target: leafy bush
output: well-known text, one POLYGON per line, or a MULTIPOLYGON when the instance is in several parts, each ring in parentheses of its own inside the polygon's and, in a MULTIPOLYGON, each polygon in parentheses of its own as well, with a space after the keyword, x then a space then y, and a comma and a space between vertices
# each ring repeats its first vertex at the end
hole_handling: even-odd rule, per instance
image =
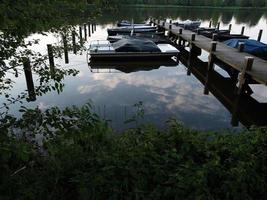
MULTIPOLYGON (((119 134, 109 128, 107 123, 91 112, 90 104, 80 108, 69 108, 63 111, 55 108, 42 113, 39 109, 26 111, 23 118, 19 120, 10 117, 2 122, 2 127, 9 133, 19 128, 24 130, 19 139, 2 133, 0 137, 0 199, 115 199, 264 199, 267 195, 266 189, 267 185, 267 130, 263 128, 256 128, 240 133, 228 133, 200 132, 187 129, 175 121, 170 120, 166 131, 160 131, 152 126, 144 126, 134 129, 127 130, 123 133, 119 134), (56 131, 47 135, 43 145, 38 147, 28 142, 29 138, 26 131, 29 124, 29 119, 32 119, 31 128, 33 128, 36 120, 43 123, 37 126, 49 126, 53 124, 57 126, 56 131), (59 125, 63 123, 65 127, 59 125)), ((31 129, 33 133, 41 129, 31 129)), ((50 129, 44 129, 48 133, 50 129)))

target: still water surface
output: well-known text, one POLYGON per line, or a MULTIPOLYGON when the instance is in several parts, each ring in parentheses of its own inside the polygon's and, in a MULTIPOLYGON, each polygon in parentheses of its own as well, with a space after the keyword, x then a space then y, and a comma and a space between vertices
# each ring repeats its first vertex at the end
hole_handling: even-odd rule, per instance
MULTIPOLYGON (((79 74, 74 77, 66 77, 64 81, 65 86, 62 93, 51 92, 43 96, 39 96, 35 102, 24 102, 24 106, 31 107, 37 107, 44 109, 54 106, 64 107, 74 105, 80 106, 92 99, 95 111, 103 117, 110 120, 113 128, 121 129, 135 125, 133 124, 124 125, 124 121, 130 118, 135 114, 136 109, 132 106, 138 102, 143 102, 144 112, 144 122, 152 123, 161 128, 166 125, 166 121, 170 118, 174 118, 180 121, 188 127, 205 130, 215 130, 231 128, 231 113, 211 94, 207 96, 203 94, 204 87, 195 76, 187 76, 187 70, 185 66, 181 64, 174 66, 163 66, 149 70, 140 70, 141 66, 135 66, 138 68, 135 72, 127 73, 113 69, 92 69, 88 64, 86 58, 86 52, 78 55, 70 54, 70 63, 65 65, 62 59, 57 59, 55 62, 65 69, 72 68, 79 70, 79 74)), ((222 22, 221 29, 228 28, 228 23, 232 24, 233 33, 240 33, 242 26, 246 26, 245 34, 255 39, 260 29, 264 30, 262 42, 267 43, 267 25, 266 13, 259 12, 243 11, 226 11, 195 9, 186 10, 170 9, 159 9, 124 9, 116 13, 107 13, 98 19, 97 31, 87 41, 96 40, 105 40, 107 37, 106 29, 115 25, 117 21, 124 19, 132 20, 132 18, 137 22, 147 21, 149 17, 173 19, 173 20, 202 19, 202 26, 208 26, 210 20, 222 22)), ((49 32, 46 36, 33 33, 28 39, 36 38, 40 39, 40 43, 31 47, 36 51, 46 53, 46 44, 59 42, 58 36, 49 32)), ((17 79, 13 74, 8 75, 15 83, 12 94, 16 95, 27 89, 22 71, 17 79)), ((253 86, 254 92, 253 96, 259 101, 267 103, 267 89, 263 86, 253 86)), ((19 116, 18 110, 21 104, 16 104, 11 107, 10 113, 19 116)), ((223 70, 216 68, 221 75, 227 76, 223 70)), ((200 58, 207 61, 207 54, 204 53, 200 58)), ((5 98, 1 97, 0 102, 5 102, 5 98)), ((38 82, 38 77, 34 76, 35 82, 38 82)))

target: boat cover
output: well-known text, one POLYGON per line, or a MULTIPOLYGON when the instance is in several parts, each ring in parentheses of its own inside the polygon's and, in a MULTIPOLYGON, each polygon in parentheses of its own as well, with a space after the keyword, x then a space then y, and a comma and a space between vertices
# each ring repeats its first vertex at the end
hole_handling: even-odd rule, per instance
POLYGON ((155 43, 147 39, 126 39, 124 38, 112 44, 112 45, 116 52, 161 52, 161 51, 155 43))
POLYGON ((262 43, 258 41, 250 39, 231 39, 224 42, 225 44, 234 48, 238 48, 238 46, 240 42, 244 42, 245 44, 244 51, 251 54, 256 55, 267 55, 267 44, 262 43))

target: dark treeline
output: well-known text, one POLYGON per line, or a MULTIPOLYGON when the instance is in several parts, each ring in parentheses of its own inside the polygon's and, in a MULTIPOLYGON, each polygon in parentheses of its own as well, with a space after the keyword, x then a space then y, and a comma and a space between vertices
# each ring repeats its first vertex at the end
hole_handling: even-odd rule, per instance
POLYGON ((126 0, 122 2, 125 4, 150 4, 168 5, 172 5, 191 6, 230 6, 249 7, 260 7, 265 6, 267 5, 267 1, 265 0, 126 0))

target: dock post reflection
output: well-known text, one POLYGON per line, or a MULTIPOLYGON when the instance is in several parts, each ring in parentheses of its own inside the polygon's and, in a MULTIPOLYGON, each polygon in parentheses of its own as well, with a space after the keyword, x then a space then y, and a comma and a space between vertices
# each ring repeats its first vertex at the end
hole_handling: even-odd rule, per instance
POLYGON ((24 71, 27 87, 28 95, 28 99, 26 100, 31 101, 35 101, 36 99, 36 95, 34 85, 32 74, 32 72, 29 58, 23 58, 23 65, 24 71))
POLYGON ((63 34, 62 37, 63 41, 64 55, 65 59, 65 63, 68 64, 69 63, 68 48, 67 38, 66 34, 63 34))
POLYGON ((92 35, 94 32, 94 23, 92 23, 91 25, 92 35))
POLYGON ((91 26, 89 21, 88 24, 88 36, 91 37, 91 26))
MULTIPOLYGON (((267 110, 267 103, 263 103, 259 102, 251 96, 251 89, 248 84, 251 80, 249 76, 245 78, 247 80, 243 86, 242 92, 237 90, 236 83, 237 78, 233 79, 232 77, 225 77, 216 70, 211 70, 209 78, 208 91, 213 94, 216 99, 221 102, 224 107, 230 112, 231 116, 231 121, 232 126, 238 126, 240 122, 243 125, 248 128, 253 125, 262 126, 267 126, 267 120, 266 116, 267 110)), ((207 70, 208 63, 204 61, 197 57, 191 57, 191 68, 190 72, 204 85, 206 84, 207 70)), ((183 49, 179 58, 182 63, 188 68, 188 64, 189 52, 185 49, 183 49)), ((215 58, 214 64, 215 63, 221 68, 223 63, 221 63, 215 58)), ((249 69, 254 66, 251 65, 251 61, 246 62, 249 69)), ((223 65, 225 69, 228 65, 223 65)))
POLYGON ((55 72, 55 65, 54 61, 53 48, 51 44, 47 44, 48 54, 50 69, 51 75, 53 76, 55 72))
POLYGON ((87 39, 87 25, 88 24, 84 23, 84 36, 85 42, 87 39))
POLYGON ((209 28, 213 27, 212 26, 212 21, 210 21, 209 24, 209 28))
POLYGON ((77 54, 77 50, 76 41, 76 33, 74 29, 72 32, 72 37, 73 49, 73 53, 76 54, 77 54))
POLYGON ((80 43, 81 47, 83 43, 82 32, 82 28, 83 27, 79 26, 79 35, 80 43))

